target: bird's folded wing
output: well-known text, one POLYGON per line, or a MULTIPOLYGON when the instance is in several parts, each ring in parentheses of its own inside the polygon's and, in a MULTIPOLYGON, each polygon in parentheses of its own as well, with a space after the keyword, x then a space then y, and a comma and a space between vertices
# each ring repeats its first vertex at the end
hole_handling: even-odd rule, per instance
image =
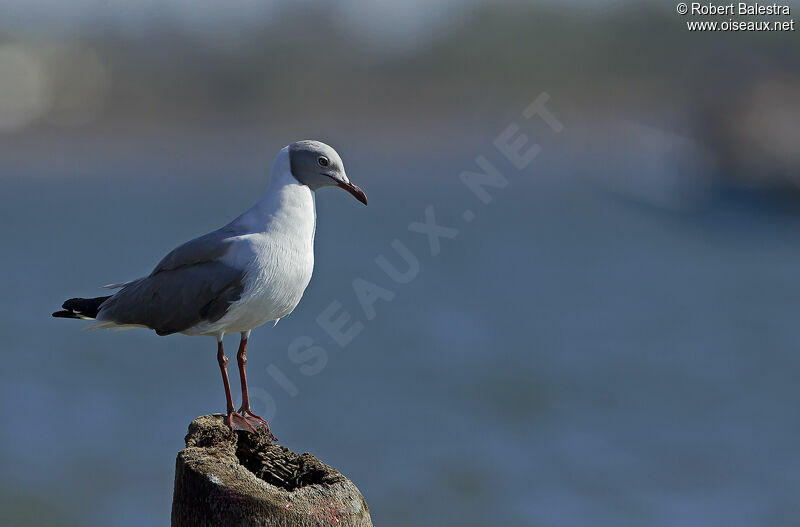
POLYGON ((202 322, 215 322, 224 316, 231 304, 240 298, 243 290, 244 271, 224 262, 224 257, 237 241, 241 241, 231 229, 223 228, 182 244, 164 257, 149 276, 122 284, 120 290, 101 305, 97 320, 121 325, 135 325, 148 327, 163 335, 184 331, 202 322))
POLYGON ((215 322, 224 316, 231 304, 240 298, 243 290, 244 271, 216 261, 212 261, 165 270, 130 283, 102 304, 98 319, 120 325, 135 325, 148 327, 163 335, 184 331, 202 322, 215 322))

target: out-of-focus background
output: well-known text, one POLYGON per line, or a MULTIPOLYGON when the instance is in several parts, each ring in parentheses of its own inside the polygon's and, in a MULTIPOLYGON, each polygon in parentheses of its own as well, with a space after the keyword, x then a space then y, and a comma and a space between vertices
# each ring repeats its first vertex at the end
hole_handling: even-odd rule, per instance
POLYGON ((688 32, 685 20, 723 18, 679 16, 672 2, 313 1, 0 1, 0 190, 3 364, 0 373, 0 524, 7 526, 136 526, 169 524, 174 458, 191 418, 225 408, 212 340, 136 332, 81 332, 81 323, 49 318, 66 297, 103 295, 99 285, 143 276, 176 244, 223 225, 251 204, 265 188, 272 159, 281 146, 301 138, 320 138, 340 150, 351 178, 368 192, 369 208, 332 189, 318 195, 317 269, 299 309, 276 327, 255 330, 248 364, 256 411, 267 415, 284 446, 314 453, 352 478, 369 502, 376 525, 687 526, 786 526, 800 523, 798 312, 800 308, 800 49, 796 32, 688 32), (493 144, 511 124, 541 148, 538 156, 519 171, 493 144), (364 329, 341 347, 315 319, 335 301, 364 329), (504 188, 486 187, 491 202, 483 203, 460 179, 464 171, 479 171, 476 157, 485 156, 508 181, 504 188), (375 262, 380 255, 402 269, 395 239, 414 255, 420 271, 408 284, 394 283, 375 262), (439 225, 455 228, 433 256, 426 236, 408 229, 430 206, 439 225), (325 350, 326 363, 297 364, 287 349, 303 335, 325 350), (386 288, 373 313, 363 311, 351 284, 361 278, 386 288), (522 111, 542 93, 562 132, 522 111))

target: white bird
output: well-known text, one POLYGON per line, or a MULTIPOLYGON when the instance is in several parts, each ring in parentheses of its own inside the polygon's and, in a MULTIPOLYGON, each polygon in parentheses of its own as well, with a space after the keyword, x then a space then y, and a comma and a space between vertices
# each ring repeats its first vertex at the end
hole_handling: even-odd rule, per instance
POLYGON ((269 187, 257 203, 224 227, 184 243, 165 256, 148 276, 124 283, 105 286, 120 289, 115 294, 96 298, 74 298, 66 301, 54 317, 97 320, 96 328, 116 328, 139 327, 153 329, 159 335, 180 334, 214 336, 217 340, 217 356, 225 390, 228 424, 233 429, 255 430, 252 424, 269 426, 267 422, 251 412, 245 371, 247 342, 252 329, 290 314, 298 304, 312 276, 314 260, 313 246, 316 222, 315 191, 326 186, 341 187, 366 205, 367 199, 363 191, 348 180, 341 158, 333 148, 319 141, 305 140, 284 147, 275 159, 269 187), (242 392, 242 406, 236 412, 232 399, 222 341, 225 334, 240 333, 241 339, 237 356, 242 392))

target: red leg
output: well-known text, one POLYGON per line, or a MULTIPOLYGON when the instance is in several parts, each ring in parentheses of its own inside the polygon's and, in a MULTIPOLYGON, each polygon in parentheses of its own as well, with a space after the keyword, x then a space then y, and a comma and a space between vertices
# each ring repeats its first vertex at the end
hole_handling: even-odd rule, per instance
POLYGON ((248 392, 246 373, 245 368, 247 361, 246 350, 248 339, 242 336, 237 355, 237 360, 239 369, 242 394, 242 404, 239 413, 256 422, 256 426, 262 425, 266 426, 267 432, 272 440, 276 440, 275 436, 271 433, 269 425, 267 421, 253 413, 250 408, 250 404, 248 392))
POLYGON ((218 352, 217 356, 225 390, 227 407, 227 420, 228 424, 232 430, 247 430, 255 432, 255 428, 249 423, 245 417, 235 411, 230 388, 227 370, 228 359, 224 353, 222 341, 218 341, 218 352))

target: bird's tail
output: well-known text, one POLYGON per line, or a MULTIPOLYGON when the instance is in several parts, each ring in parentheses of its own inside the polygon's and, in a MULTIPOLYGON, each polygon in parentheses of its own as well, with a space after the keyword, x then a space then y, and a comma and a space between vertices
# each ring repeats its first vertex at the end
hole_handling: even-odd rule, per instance
POLYGON ((52 313, 52 317, 62 318, 85 319, 95 319, 102 303, 111 296, 104 296, 93 298, 73 298, 66 301, 62 306, 63 310, 52 313))

